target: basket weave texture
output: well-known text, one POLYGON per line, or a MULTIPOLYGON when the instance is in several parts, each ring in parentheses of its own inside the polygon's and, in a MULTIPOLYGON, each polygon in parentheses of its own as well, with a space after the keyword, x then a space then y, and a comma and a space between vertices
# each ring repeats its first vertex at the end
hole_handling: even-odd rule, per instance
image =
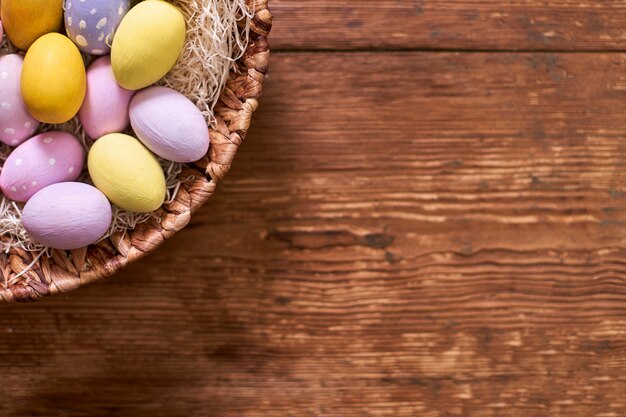
POLYGON ((248 7, 255 12, 251 21, 250 40, 244 55, 236 64, 237 70, 233 70, 215 109, 216 122, 215 127, 210 129, 211 145, 207 154, 201 161, 185 166, 180 176, 182 184, 174 201, 163 206, 152 220, 140 224, 133 230, 124 234, 117 234, 97 244, 79 250, 67 251, 52 250, 52 257, 43 256, 36 260, 26 273, 16 276, 33 263, 35 254, 15 248, 0 258, 0 301, 35 301, 50 294, 69 291, 94 281, 108 277, 129 263, 137 260, 154 250, 168 238, 186 226, 195 212, 212 196, 219 182, 229 170, 236 153, 243 140, 250 125, 252 114, 257 109, 263 81, 268 68, 269 54, 268 36, 272 25, 272 16, 268 9, 268 0, 247 0, 248 7))

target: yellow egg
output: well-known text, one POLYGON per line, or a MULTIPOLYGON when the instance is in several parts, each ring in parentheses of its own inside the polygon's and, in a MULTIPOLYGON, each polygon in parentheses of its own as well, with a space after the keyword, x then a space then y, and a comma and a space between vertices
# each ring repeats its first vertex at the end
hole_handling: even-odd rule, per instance
POLYGON ((26 54, 23 64, 20 83, 22 96, 28 110, 32 116, 44 123, 58 124, 66 122, 77 114, 83 102, 86 91, 86 76, 85 67, 80 52, 70 39, 57 33, 51 33, 43 36, 34 43, 26 54))
POLYGON ((61 29, 63 17, 63 0, 2 0, 0 7, 0 15, 4 29, 9 39, 14 45, 23 50, 27 50, 37 39, 45 34, 52 32, 56 32, 61 29))
POLYGON ((112 46, 111 57, 113 70, 118 83, 123 87, 130 90, 137 90, 151 85, 166 75, 175 64, 184 46, 186 26, 184 17, 178 8, 162 0, 145 0, 134 7, 127 13, 116 32, 112 46))
POLYGON ((97 188, 105 194, 111 202, 123 209, 134 212, 150 212, 156 210, 163 204, 166 194, 166 182, 164 172, 155 156, 136 139, 124 134, 115 133, 104 136, 96 141, 88 154, 88 168, 90 176, 97 188))

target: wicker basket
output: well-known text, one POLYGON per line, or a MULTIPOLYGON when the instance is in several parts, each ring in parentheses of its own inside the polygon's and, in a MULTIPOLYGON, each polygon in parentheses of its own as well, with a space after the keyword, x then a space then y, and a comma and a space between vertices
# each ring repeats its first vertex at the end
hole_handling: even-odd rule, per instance
POLYGON ((0 287, 0 299, 4 301, 33 301, 50 294, 69 291, 91 282, 107 277, 126 265, 153 251, 168 238, 188 224, 192 215, 203 205, 214 192, 217 184, 227 173, 239 146, 245 137, 253 113, 257 108, 263 80, 268 67, 269 47, 267 39, 272 26, 272 16, 268 9, 268 0, 247 0, 249 6, 255 13, 251 23, 250 42, 244 55, 237 63, 239 71, 233 72, 215 110, 217 121, 216 129, 210 129, 211 145, 207 155, 201 160, 185 167, 180 177, 184 180, 175 200, 163 206, 158 212, 160 220, 154 220, 141 224, 135 229, 122 235, 117 235, 84 249, 69 251, 54 250, 51 258, 44 256, 36 260, 27 272, 15 279, 18 273, 25 270, 34 261, 33 254, 17 249, 3 256, 0 263, 0 272, 2 283, 0 287))

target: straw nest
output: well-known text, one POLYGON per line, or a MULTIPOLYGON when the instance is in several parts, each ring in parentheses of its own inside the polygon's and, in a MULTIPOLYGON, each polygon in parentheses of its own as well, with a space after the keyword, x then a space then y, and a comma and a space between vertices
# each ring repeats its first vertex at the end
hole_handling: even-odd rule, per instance
MULTIPOLYGON (((79 250, 61 251, 43 247, 30 240, 20 221, 21 206, 1 196, 0 205, 0 301, 33 301, 51 293, 66 292, 93 281, 107 277, 130 262, 134 261, 158 247, 162 242, 187 225, 193 213, 199 209, 213 193, 218 182, 228 171, 238 148, 245 136, 253 113, 257 107, 269 56, 268 36, 271 28, 272 16, 268 9, 268 0, 168 0, 179 7, 187 19, 187 43, 177 65, 162 82, 186 95, 201 109, 210 128, 211 146, 206 156, 196 163, 185 165, 161 160, 167 179, 168 197, 163 207, 154 213, 138 215, 114 207, 114 221, 107 235, 99 243, 79 250)), ((76 119, 62 126, 53 126, 73 133, 82 140, 87 150, 92 144, 76 119)), ((1 48, 2 53, 14 52, 14 48, 5 41, 1 48)), ((0 160, 4 160, 11 150, 7 147, 0 147, 0 160)), ((82 181, 89 182, 88 175, 84 174, 82 181)))

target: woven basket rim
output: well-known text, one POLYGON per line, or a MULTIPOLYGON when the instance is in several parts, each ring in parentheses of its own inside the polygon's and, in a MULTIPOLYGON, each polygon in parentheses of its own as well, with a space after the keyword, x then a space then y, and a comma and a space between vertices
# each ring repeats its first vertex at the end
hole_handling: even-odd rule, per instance
POLYGON ((243 56, 237 63, 215 109, 216 127, 210 129, 211 145, 207 155, 196 163, 185 166, 180 177, 183 181, 175 200, 159 209, 155 218, 122 235, 118 234, 87 248, 71 251, 52 250, 52 257, 43 256, 37 259, 35 254, 14 248, 0 260, 0 301, 34 301, 51 294, 70 291, 87 284, 110 276, 128 264, 137 260, 154 250, 166 240, 188 224, 192 216, 213 194, 217 185, 229 170, 238 148, 245 137, 262 91, 263 79, 268 70, 269 52, 268 36, 272 26, 272 15, 268 8, 268 0, 246 0, 249 8, 254 12, 250 29, 250 41, 243 56), (17 274, 28 268, 27 272, 16 278, 17 274))

